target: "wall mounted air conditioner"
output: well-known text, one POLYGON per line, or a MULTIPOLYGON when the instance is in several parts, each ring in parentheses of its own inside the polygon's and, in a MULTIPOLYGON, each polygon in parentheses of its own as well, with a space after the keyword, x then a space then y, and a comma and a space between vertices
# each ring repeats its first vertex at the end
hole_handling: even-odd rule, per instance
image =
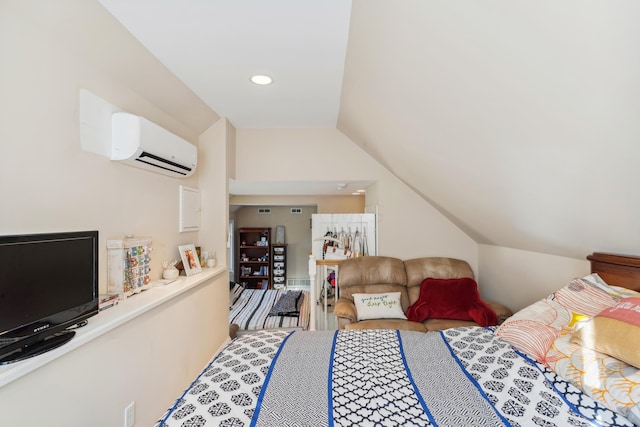
POLYGON ((144 118, 139 116, 124 112, 117 112, 112 114, 112 129, 111 160, 119 161, 125 164, 165 175, 184 178, 192 175, 195 171, 197 163, 197 147, 185 140, 144 118))

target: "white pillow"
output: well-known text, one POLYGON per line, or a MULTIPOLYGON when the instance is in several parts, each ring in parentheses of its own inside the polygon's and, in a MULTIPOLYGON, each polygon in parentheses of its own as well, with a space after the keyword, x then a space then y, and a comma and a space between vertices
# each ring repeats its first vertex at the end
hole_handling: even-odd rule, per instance
POLYGON ((401 301, 401 292, 391 292, 389 293, 374 293, 352 294, 356 308, 358 321, 370 319, 384 319, 388 318, 401 319, 408 319, 402 310, 401 301))

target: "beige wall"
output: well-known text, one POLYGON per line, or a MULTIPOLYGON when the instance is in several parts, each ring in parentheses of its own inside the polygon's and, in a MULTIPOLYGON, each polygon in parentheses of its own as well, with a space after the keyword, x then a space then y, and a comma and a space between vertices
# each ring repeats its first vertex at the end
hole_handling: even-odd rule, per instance
POLYGON ((281 129, 277 130, 238 130, 236 152, 236 179, 240 181, 327 180, 336 181, 363 180, 377 183, 368 188, 365 198, 365 208, 367 212, 378 211, 379 254, 404 258, 427 256, 451 256, 467 260, 477 272, 477 247, 476 243, 406 185, 390 173, 340 132, 334 129, 281 129), (286 159, 287 168, 254 168, 258 163, 274 164, 286 159))
POLYGON ((518 310, 546 296, 550 293, 568 284, 571 279, 589 274, 590 268, 588 261, 569 258, 490 245, 479 245, 479 284, 482 294, 488 299, 501 302, 506 305, 514 311, 518 310))
MULTIPOLYGON (((192 142, 219 118, 163 67, 95 1, 63 0, 51 2, 31 0, 1 1, 0 6, 0 132, 0 234, 9 234, 94 229, 100 232, 99 277, 101 290, 106 290, 106 240, 130 234, 153 237, 152 279, 159 279, 162 260, 178 257, 178 244, 200 243, 201 233, 211 247, 224 248, 226 216, 226 181, 219 185, 217 171, 202 174, 208 179, 203 185, 203 217, 212 224, 201 232, 178 233, 178 185, 200 186, 198 175, 180 180, 117 164, 96 154, 82 151, 79 136, 79 89, 84 88, 131 113, 140 114, 192 142)), ((0 389, 0 411, 3 425, 122 426, 124 406, 136 400, 136 425, 149 425, 163 412, 227 336, 227 276, 221 278, 186 297, 168 303, 0 389), (39 409, 33 411, 35 400, 39 409)), ((203 136, 203 163, 220 166, 207 150, 220 142, 215 129, 203 136)))
POLYGON ((215 352, 228 337, 228 328, 221 329, 215 326, 228 321, 228 314, 223 309, 229 305, 227 274, 221 273, 214 279, 195 288, 53 361, 19 379, 0 388, 1 426, 119 427, 123 425, 124 407, 135 401, 135 426, 152 426, 163 414, 202 369, 215 352))
POLYGON ((311 234, 310 221, 311 217, 318 209, 314 206, 296 206, 302 209, 302 214, 291 214, 291 206, 261 206, 271 208, 271 214, 258 214, 258 206, 246 206, 236 210, 236 228, 249 227, 266 227, 271 228, 271 240, 274 244, 276 237, 276 226, 285 225, 285 242, 287 246, 287 278, 308 278, 308 256, 311 251, 311 234))
POLYGON ((230 205, 236 206, 247 205, 258 206, 277 205, 281 206, 285 205, 292 206, 317 206, 317 213, 365 213, 365 198, 362 196, 249 196, 235 195, 230 197, 230 205))
MULTIPOLYGON (((240 160, 236 164, 237 179, 256 180, 258 176, 251 163, 262 157, 268 162, 288 158, 287 178, 293 180, 322 180, 324 171, 319 165, 332 164, 331 180, 371 180, 375 183, 368 187, 365 198, 365 212, 378 212, 378 234, 379 254, 407 259, 424 256, 448 256, 468 260, 478 279, 481 294, 485 297, 504 303, 514 310, 520 309, 564 285, 572 278, 588 274, 590 268, 585 260, 576 259, 489 245, 479 245, 444 216, 431 204, 396 177, 391 174, 337 130, 298 129, 294 130, 244 130, 237 133, 237 152, 240 160)), ((285 174, 269 169, 260 171, 263 180, 285 180, 285 174)))
POLYGON ((318 197, 318 209, 317 213, 321 214, 324 213, 365 213, 365 204, 366 198, 363 196, 340 196, 332 197, 326 196, 324 197, 318 197))
POLYGON ((202 208, 200 238, 202 249, 208 251, 215 256, 218 265, 228 265, 227 258, 228 251, 226 246, 228 231, 227 226, 229 217, 225 202, 228 198, 228 183, 226 166, 227 162, 226 157, 233 148, 234 129, 226 119, 221 119, 201 135, 198 150, 199 157, 198 174, 202 200, 202 208))
POLYGON ((269 223, 275 233, 275 225, 286 225, 286 241, 288 245, 288 261, 287 278, 308 278, 308 256, 311 251, 311 230, 308 225, 312 213, 364 213, 365 198, 361 196, 231 196, 230 201, 230 210, 234 212, 233 216, 236 228, 256 224, 269 223), (273 208, 269 220, 263 215, 257 215, 257 206, 273 208), (303 215, 291 215, 290 207, 299 207, 303 209, 303 215))
POLYGON ((374 205, 378 207, 378 236, 379 254, 399 257, 404 259, 428 256, 443 256, 463 259, 470 263, 476 275, 478 271, 477 260, 477 244, 469 237, 411 189, 395 177, 390 175, 385 179, 381 179, 367 195, 367 206, 374 205))
MULTIPOLYGON (((329 180, 375 180, 366 197, 366 209, 378 208, 380 254, 406 258, 434 255, 454 256, 468 260, 479 274, 483 291, 518 307, 566 281, 565 276, 581 275, 586 269, 583 261, 478 245, 336 129, 256 130, 234 130, 227 121, 210 128, 219 117, 194 96, 131 37, 95 1, 61 0, 50 2, 31 0, 3 1, 0 5, 0 94, 0 234, 91 229, 100 230, 100 285, 105 289, 106 265, 105 240, 131 234, 153 237, 152 275, 159 279, 161 260, 177 257, 178 244, 201 243, 223 253, 227 208, 226 182, 218 182, 223 173, 240 180, 327 180, 327 165, 331 165, 329 180), (150 119, 196 144, 201 133, 202 163, 196 176, 183 181, 116 164, 106 158, 80 150, 78 123, 78 89, 85 88, 113 104, 150 119), (202 187, 204 229, 199 233, 178 233, 178 185, 202 187), (256 168, 255 164, 285 164, 283 168, 256 168), (215 156, 224 145, 227 150, 221 154, 222 164, 215 156), (222 169, 202 171, 207 165, 222 169)), ((46 425, 121 425, 123 407, 132 400, 139 402, 135 414, 139 425, 148 425, 163 411, 226 336, 226 276, 200 290, 157 309, 13 383, 0 389, 0 411, 9 424, 46 425), (17 410, 32 408, 33 399, 42 402, 42 410, 29 412, 21 419, 17 410), (98 385, 97 368, 116 373, 98 385), (135 360, 123 368, 122 360, 135 360)))
MULTIPOLYGON (((177 120, 138 94, 148 89, 138 82, 139 86, 130 86, 136 75, 116 75, 102 63, 109 59, 109 67, 132 56, 144 56, 144 49, 94 2, 70 1, 57 2, 51 19, 40 15, 48 11, 44 3, 35 1, 4 1, 0 15, 0 52, 4 59, 0 74, 0 142, 0 175, 1 183, 0 230, 2 234, 89 229, 97 229, 100 233, 100 259, 106 259, 105 246, 106 239, 121 238, 126 234, 152 236, 154 252, 151 266, 158 279, 162 260, 178 256, 177 245, 187 243, 198 243, 199 233, 178 233, 178 204, 179 184, 198 187, 198 176, 180 180, 117 164, 102 156, 82 151, 79 138, 79 89, 85 88, 113 104, 145 117, 196 143, 198 132, 177 120), (97 45, 89 56, 83 51, 91 47, 69 45, 67 37, 75 26, 78 37, 86 41, 93 37, 121 41, 118 45, 100 53, 97 45), (89 17, 96 17, 94 21, 73 20, 82 12, 89 17), (113 48, 121 52, 121 56, 114 55, 113 48)), ((197 102, 192 93, 158 63, 130 64, 124 63, 120 65, 131 73, 156 76, 156 91, 167 91, 166 97, 176 96, 175 102, 197 102), (148 68, 136 69, 132 65, 142 65, 148 68)), ((106 263, 100 263, 100 284, 106 284, 106 263)))
POLYGON ((417 192, 436 202, 450 218, 478 242, 581 259, 594 250, 627 254, 638 253, 640 204, 638 193, 640 146, 640 96, 640 61, 638 57, 640 3, 636 1, 485 2, 411 1, 405 2, 353 0, 349 36, 337 128, 416 188, 417 192))

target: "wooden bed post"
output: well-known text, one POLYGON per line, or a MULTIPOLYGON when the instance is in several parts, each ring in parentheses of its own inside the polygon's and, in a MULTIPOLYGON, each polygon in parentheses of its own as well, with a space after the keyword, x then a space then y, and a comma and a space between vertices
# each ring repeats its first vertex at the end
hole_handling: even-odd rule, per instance
POLYGON ((597 273, 606 282, 612 285, 620 286, 634 290, 640 291, 640 257, 614 254, 598 252, 595 252, 587 257, 591 264, 591 273, 597 273))

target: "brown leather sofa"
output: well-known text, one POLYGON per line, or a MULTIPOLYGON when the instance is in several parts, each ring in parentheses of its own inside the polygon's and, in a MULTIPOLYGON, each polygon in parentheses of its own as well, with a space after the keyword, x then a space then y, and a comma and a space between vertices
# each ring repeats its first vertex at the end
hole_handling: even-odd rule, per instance
MULTIPOLYGON (((339 297, 333 312, 338 317, 338 329, 391 329, 425 331, 434 331, 460 326, 479 325, 475 322, 450 319, 428 319, 421 323, 400 319, 376 319, 357 321, 357 313, 352 294, 357 293, 373 293, 400 292, 403 312, 418 299, 422 281, 426 278, 446 279, 453 278, 474 277, 472 269, 466 261, 452 258, 436 257, 417 258, 403 261, 397 258, 380 256, 369 256, 347 259, 340 264, 338 277, 339 297)), ((511 310, 498 303, 484 301, 497 314, 499 324, 512 314, 511 310)))

